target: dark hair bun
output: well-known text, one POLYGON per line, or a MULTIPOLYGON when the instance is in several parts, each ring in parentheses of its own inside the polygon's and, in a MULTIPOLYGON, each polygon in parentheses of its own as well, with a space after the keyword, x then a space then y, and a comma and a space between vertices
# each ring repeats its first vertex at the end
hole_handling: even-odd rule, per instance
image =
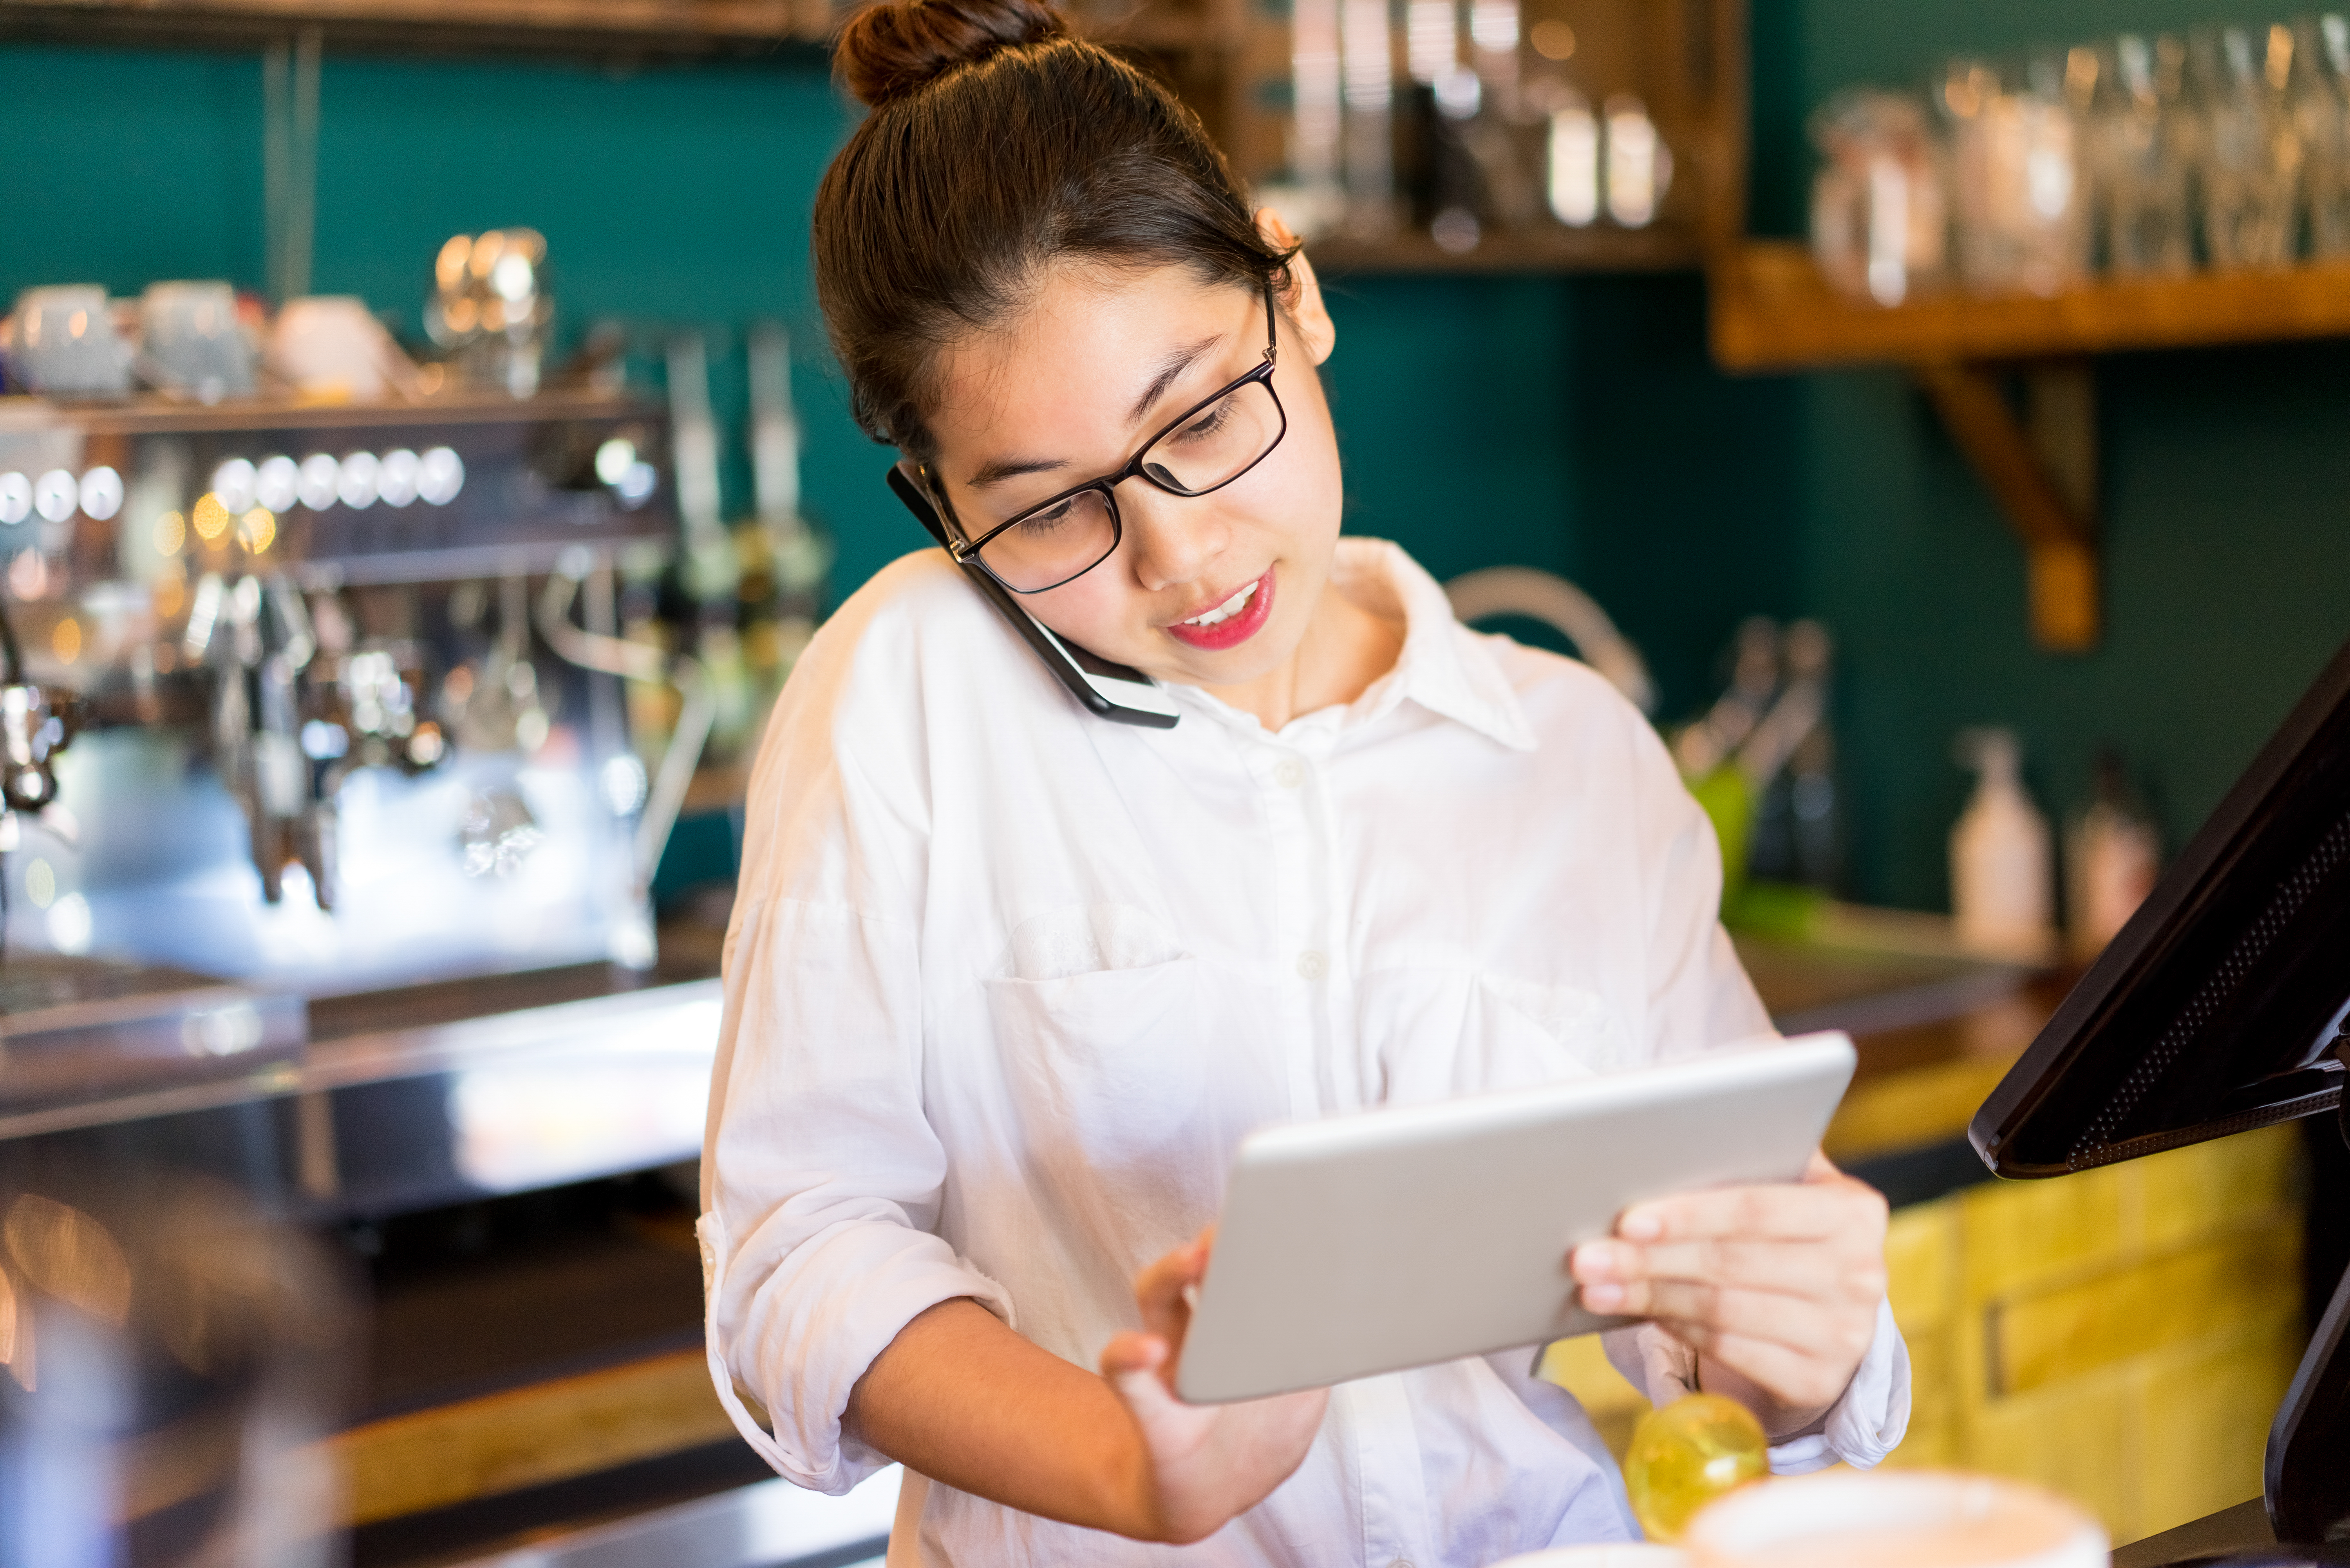
POLYGON ((847 87, 861 101, 876 109, 911 91, 957 66, 976 63, 1003 49, 1066 36, 1068 28, 1060 15, 1042 0, 882 0, 856 12, 843 26, 836 47, 836 65, 847 87))

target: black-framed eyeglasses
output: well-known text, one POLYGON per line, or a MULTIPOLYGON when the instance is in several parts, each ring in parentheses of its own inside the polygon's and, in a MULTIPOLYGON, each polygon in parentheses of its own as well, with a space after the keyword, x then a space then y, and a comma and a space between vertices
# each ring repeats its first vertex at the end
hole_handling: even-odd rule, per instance
POLYGON ((1029 595, 1062 586, 1097 566, 1115 552, 1123 535, 1115 493, 1118 486, 1137 476, 1167 493, 1185 498, 1202 496, 1237 481, 1268 456, 1286 432, 1285 412, 1271 384, 1277 353, 1277 325, 1271 284, 1263 289, 1268 335, 1261 364, 1180 414, 1145 441, 1120 470, 1060 492, 971 539, 934 474, 922 475, 955 530, 946 545, 958 564, 976 563, 1007 590, 1029 595))

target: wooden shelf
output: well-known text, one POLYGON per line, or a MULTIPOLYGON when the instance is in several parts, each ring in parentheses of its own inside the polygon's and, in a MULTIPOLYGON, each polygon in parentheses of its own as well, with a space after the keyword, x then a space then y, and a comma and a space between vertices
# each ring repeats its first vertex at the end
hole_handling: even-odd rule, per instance
MULTIPOLYGON (((317 26, 329 49, 452 54, 473 52, 753 57, 822 68, 825 44, 846 8, 827 0, 0 0, 0 38, 176 47, 244 47, 317 26)), ((1079 32, 1106 43, 1141 51, 1178 52, 1237 47, 1241 25, 1220 8, 1183 7, 1145 1, 1110 14, 1085 11, 1073 17, 1079 32)))
POLYGON ((660 406, 640 395, 555 388, 524 400, 467 390, 410 401, 351 402, 276 397, 234 398, 209 406, 143 392, 115 400, 56 400, 17 395, 0 397, 0 433, 21 433, 69 428, 87 435, 135 435, 254 431, 395 429, 413 427, 550 422, 562 420, 659 416, 660 406))
POLYGON ((2102 281, 2051 298, 1948 294, 1889 308, 1855 301, 1831 289, 1799 243, 1750 242, 1721 259, 1713 269, 1711 331, 1715 357, 1726 369, 1772 370, 1877 363, 1910 365, 2068 358, 2107 352, 2350 336, 2350 264, 2334 263, 2272 272, 2193 275, 2176 279, 2102 281))
POLYGON ((1334 237, 1311 244, 1307 254, 1319 272, 1328 275, 1455 273, 1489 275, 1587 270, 1628 271, 1694 270, 1701 264, 1702 249, 1698 234, 1688 227, 1666 226, 1634 231, 1596 225, 1586 229, 1551 228, 1529 233, 1496 232, 1466 252, 1447 251, 1424 232, 1410 231, 1377 242, 1334 237))
POLYGON ((834 19, 827 0, 0 0, 0 38, 173 47, 242 47, 317 26, 328 48, 452 54, 506 52, 677 57, 742 56, 821 64, 820 46, 834 19))

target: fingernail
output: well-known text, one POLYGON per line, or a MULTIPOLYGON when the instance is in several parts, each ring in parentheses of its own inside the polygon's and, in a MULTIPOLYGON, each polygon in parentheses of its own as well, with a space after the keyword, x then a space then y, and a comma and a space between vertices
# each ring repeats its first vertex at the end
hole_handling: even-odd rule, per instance
POLYGON ((1572 1269, 1578 1278, 1596 1282, 1621 1272, 1617 1250, 1604 1243, 1588 1243, 1576 1249, 1571 1261, 1572 1269))
POLYGON ((1585 1285, 1581 1293, 1584 1303, 1587 1309, 1596 1312, 1612 1312, 1623 1304, 1625 1294, 1622 1285, 1602 1282, 1585 1285))
POLYGON ((1617 1228, 1619 1234, 1629 1240, 1641 1241, 1654 1240, 1662 1233, 1661 1220, 1652 1212, 1636 1210, 1628 1212, 1622 1218, 1617 1228))

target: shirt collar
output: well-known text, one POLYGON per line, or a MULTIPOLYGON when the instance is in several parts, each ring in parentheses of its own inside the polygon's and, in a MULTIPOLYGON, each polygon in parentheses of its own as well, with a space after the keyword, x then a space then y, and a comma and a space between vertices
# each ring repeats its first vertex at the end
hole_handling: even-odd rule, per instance
MULTIPOLYGON (((1389 541, 1344 536, 1337 542, 1331 579, 1333 586, 1361 607, 1387 620, 1403 622, 1406 638, 1396 665, 1350 704, 1301 716, 1288 729, 1343 730, 1375 722, 1408 700, 1517 751, 1535 750, 1535 735, 1514 691, 1481 637, 1457 622, 1442 587, 1400 547, 1389 541)), ((1256 728, 1257 722, 1197 688, 1174 687, 1175 693, 1223 721, 1256 728)))

